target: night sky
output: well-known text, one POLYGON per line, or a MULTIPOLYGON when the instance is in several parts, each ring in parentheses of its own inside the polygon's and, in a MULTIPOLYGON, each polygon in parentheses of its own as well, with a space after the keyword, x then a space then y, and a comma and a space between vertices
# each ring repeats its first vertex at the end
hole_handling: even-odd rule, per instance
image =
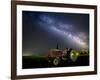
POLYGON ((25 54, 42 55, 46 55, 49 51, 51 49, 56 48, 57 44, 59 45, 59 49, 69 48, 78 49, 78 50, 83 49, 89 48, 89 14, 82 14, 70 13, 66 13, 44 12, 27 11, 22 11, 22 20, 23 26, 22 24, 23 29, 22 34, 23 38, 22 39, 22 47, 23 55, 25 54))

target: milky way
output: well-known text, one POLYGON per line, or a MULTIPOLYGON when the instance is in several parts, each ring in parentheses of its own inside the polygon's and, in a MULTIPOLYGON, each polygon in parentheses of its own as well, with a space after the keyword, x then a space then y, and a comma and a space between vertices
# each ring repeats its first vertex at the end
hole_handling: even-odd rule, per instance
POLYGON ((89 15, 87 14, 83 14, 67 13, 61 13, 45 12, 37 12, 27 11, 23 11, 23 53, 27 53, 30 52, 34 54, 46 54, 50 49, 55 48, 58 43, 60 47, 58 48, 62 49, 67 47, 75 49, 84 49, 89 48, 89 15))

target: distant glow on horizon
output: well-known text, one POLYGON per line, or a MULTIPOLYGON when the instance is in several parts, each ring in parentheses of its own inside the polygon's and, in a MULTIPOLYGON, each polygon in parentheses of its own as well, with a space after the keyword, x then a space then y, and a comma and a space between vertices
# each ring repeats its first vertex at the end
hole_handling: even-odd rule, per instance
POLYGON ((32 54, 28 53, 27 54, 25 53, 24 52, 22 56, 32 56, 32 54))

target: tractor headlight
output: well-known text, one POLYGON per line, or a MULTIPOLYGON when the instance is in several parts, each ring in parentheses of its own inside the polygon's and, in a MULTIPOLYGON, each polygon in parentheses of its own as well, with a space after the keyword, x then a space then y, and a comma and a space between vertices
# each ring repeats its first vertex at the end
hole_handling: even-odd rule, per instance
POLYGON ((79 53, 76 53, 77 56, 79 56, 79 53))

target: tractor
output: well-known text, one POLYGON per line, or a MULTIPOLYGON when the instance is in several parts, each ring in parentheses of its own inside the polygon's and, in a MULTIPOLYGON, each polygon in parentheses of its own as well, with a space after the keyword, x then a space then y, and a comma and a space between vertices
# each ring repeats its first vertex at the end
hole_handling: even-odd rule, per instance
POLYGON ((63 50, 58 49, 58 45, 56 49, 50 49, 49 53, 48 54, 48 61, 54 65, 54 66, 58 66, 62 60, 64 61, 68 60, 74 62, 76 61, 79 55, 79 52, 70 48, 66 48, 63 50))

